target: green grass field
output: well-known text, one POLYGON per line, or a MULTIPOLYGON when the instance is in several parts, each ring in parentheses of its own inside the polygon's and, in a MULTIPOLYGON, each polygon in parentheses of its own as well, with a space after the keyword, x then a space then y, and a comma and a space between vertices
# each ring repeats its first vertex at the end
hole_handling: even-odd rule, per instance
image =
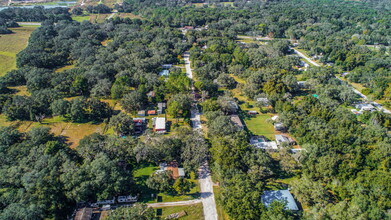
POLYGON ((202 203, 201 203, 193 205, 187 206, 166 207, 162 208, 159 209, 162 209, 162 214, 161 219, 165 219, 168 215, 180 212, 185 211, 187 215, 180 218, 178 219, 183 220, 202 220, 204 219, 203 212, 203 208, 202 203))
POLYGON ((23 26, 25 27, 11 28, 11 30, 15 33, 9 34, 0 35, 0 76, 2 76, 11 70, 16 69, 16 54, 23 50, 27 46, 29 37, 32 32, 38 27, 34 26, 23 26))
POLYGON ((86 16, 72 16, 72 19, 79 22, 85 21, 89 21, 90 20, 90 16, 88 15, 84 15, 86 16))
POLYGON ((58 116, 50 118, 45 118, 42 123, 29 121, 7 121, 6 117, 1 114, 0 117, 0 126, 11 126, 16 127, 19 131, 24 132, 28 132, 31 128, 36 127, 44 126, 50 128, 52 133, 56 135, 60 135, 65 137, 71 148, 74 148, 80 143, 78 142, 86 136, 96 132, 100 133, 104 133, 104 129, 106 124, 102 123, 98 124, 88 123, 83 123, 83 124, 67 122, 64 118, 58 116))
POLYGON ((251 132, 252 134, 257 135, 261 135, 271 140, 274 140, 274 135, 277 134, 271 122, 269 121, 273 114, 263 114, 261 113, 254 117, 244 119, 244 121, 247 127, 251 132))

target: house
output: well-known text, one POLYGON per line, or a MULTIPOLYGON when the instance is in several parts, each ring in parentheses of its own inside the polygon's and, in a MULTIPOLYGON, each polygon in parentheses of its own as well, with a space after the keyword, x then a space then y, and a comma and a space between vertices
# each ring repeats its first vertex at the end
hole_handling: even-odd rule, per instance
POLYGON ((273 201, 277 201, 286 202, 285 207, 286 210, 296 211, 300 210, 299 209, 292 195, 289 191, 290 190, 277 190, 273 191, 264 191, 264 193, 261 197, 262 202, 266 207, 270 207, 273 201))
POLYGON ((162 117, 157 117, 152 119, 153 125, 153 131, 157 133, 165 133, 166 131, 166 119, 162 117))
POLYGON ((240 130, 244 129, 244 126, 242 122, 241 121, 241 120, 238 115, 232 115, 231 114, 230 119, 240 130))
POLYGON ((143 117, 146 116, 146 111, 144 110, 140 110, 142 111, 138 111, 137 116, 143 117))
POLYGON ((275 140, 276 138, 277 145, 281 145, 282 143, 293 144, 294 142, 294 140, 290 138, 283 135, 275 135, 275 140))
POLYGON ((149 115, 156 115, 156 110, 148 110, 147 113, 149 115))
POLYGON ((160 163, 159 165, 160 169, 155 172, 159 173, 158 172, 166 171, 168 170, 172 172, 171 175, 172 178, 175 179, 182 177, 181 178, 185 177, 185 173, 184 168, 180 168, 178 167, 178 163, 175 161, 168 163, 160 163))
POLYGON ((163 70, 159 72, 159 76, 168 77, 169 75, 169 70, 165 70, 167 69, 163 70))
POLYGON ((115 202, 115 197, 111 200, 105 200, 97 201, 96 204, 99 205, 105 205, 114 204, 115 202))
POLYGON ((137 202, 138 198, 137 196, 133 196, 129 195, 130 196, 118 196, 118 202, 120 203, 124 203, 137 202))
POLYGON ((134 125, 134 129, 136 134, 141 134, 145 129, 147 122, 146 124, 146 119, 144 118, 133 118, 134 125))
POLYGON ((268 98, 258 98, 257 97, 256 102, 260 103, 264 106, 268 106, 269 105, 269 101, 268 98))
POLYGON ((158 103, 158 114, 163 114, 166 107, 166 103, 162 102, 160 103, 158 103))
POLYGON ((92 219, 93 211, 93 209, 91 208, 86 208, 88 207, 81 209, 77 211, 75 217, 72 219, 77 220, 88 220, 92 219))
POLYGON ((269 142, 265 140, 266 139, 260 136, 254 136, 250 138, 250 144, 255 147, 267 150, 277 150, 278 148, 277 143, 274 141, 269 141, 269 142))
POLYGON ((285 130, 285 125, 284 127, 283 123, 278 123, 280 122, 276 123, 275 122, 274 127, 276 131, 281 131, 285 130))
POLYGON ((376 109, 372 104, 364 103, 360 104, 355 105, 355 108, 359 110, 360 111, 375 111, 376 109))

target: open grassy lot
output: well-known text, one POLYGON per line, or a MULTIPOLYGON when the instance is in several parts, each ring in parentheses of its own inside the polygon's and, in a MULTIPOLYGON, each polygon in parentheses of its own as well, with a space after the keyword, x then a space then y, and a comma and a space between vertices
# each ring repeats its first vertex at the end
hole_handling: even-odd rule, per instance
POLYGON ((81 16, 72 16, 72 19, 79 22, 86 21, 84 20, 89 21, 90 20, 90 16, 88 15, 85 15, 81 16))
POLYGON ((78 142, 86 136, 96 132, 100 133, 104 133, 105 125, 107 124, 102 123, 98 124, 88 123, 83 123, 83 124, 67 122, 64 118, 61 117, 45 118, 42 123, 29 121, 8 121, 4 115, 0 115, 0 126, 11 126, 16 127, 19 131, 24 132, 28 131, 34 127, 45 126, 50 128, 52 133, 56 135, 60 135, 65 137, 71 148, 74 148, 80 143, 78 142))
POLYGON ((140 198, 142 202, 150 203, 154 203, 157 202, 156 199, 151 197, 151 193, 158 196, 162 199, 158 202, 170 202, 190 200, 195 199, 199 197, 200 188, 199 184, 197 180, 191 180, 195 185, 188 194, 182 195, 172 195, 165 193, 160 193, 150 189, 146 186, 146 181, 150 175, 160 168, 159 167, 154 165, 155 164, 141 164, 139 167, 134 170, 133 174, 135 178, 135 180, 140 190, 143 192, 140 198))
POLYGON ((185 211, 187 215, 177 219, 186 220, 202 220, 204 219, 203 212, 203 208, 202 203, 200 203, 198 204, 188 206, 184 206, 168 207, 160 208, 162 211, 161 219, 165 219, 168 215, 180 212, 185 211))
POLYGON ((32 26, 24 26, 26 27, 10 28, 15 33, 9 34, 0 35, 0 76, 2 76, 6 73, 11 70, 16 69, 16 54, 23 50, 27 45, 30 34, 38 27, 32 26))

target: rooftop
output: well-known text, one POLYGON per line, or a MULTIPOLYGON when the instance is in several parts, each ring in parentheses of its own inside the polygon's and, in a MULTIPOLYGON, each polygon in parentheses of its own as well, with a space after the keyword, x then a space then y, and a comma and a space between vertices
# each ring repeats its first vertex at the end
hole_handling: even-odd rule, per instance
POLYGON ((261 199, 263 203, 266 207, 269 207, 272 203, 272 202, 276 200, 279 201, 286 202, 285 209, 288 210, 292 210, 296 211, 299 210, 299 209, 292 195, 289 191, 290 190, 279 190, 275 191, 264 191, 264 193, 261 197, 261 199))
POLYGON ((156 118, 155 119, 155 128, 156 130, 160 129, 164 130, 166 127, 166 119, 162 117, 158 117, 156 118))

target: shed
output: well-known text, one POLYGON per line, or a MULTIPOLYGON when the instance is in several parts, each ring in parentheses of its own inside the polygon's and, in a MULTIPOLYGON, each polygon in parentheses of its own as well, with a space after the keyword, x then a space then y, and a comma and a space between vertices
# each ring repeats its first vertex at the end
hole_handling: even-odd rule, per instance
POLYGON ((299 209, 292 195, 289 191, 290 190, 277 190, 275 191, 264 191, 264 193, 261 197, 262 202, 266 207, 270 207, 273 201, 278 201, 285 202, 285 209, 287 210, 298 211, 299 209))
POLYGON ((143 117, 147 115, 145 113, 147 112, 144 110, 140 110, 142 111, 138 111, 137 116, 143 117))
POLYGON ((284 127, 283 123, 275 123, 274 126, 275 130, 280 131, 284 130, 285 129, 285 125, 284 127))
POLYGON ((279 117, 280 116, 276 115, 271 118, 273 121, 276 121, 279 117))
POLYGON ((160 103, 158 103, 158 114, 163 114, 166 107, 166 103, 162 102, 160 103))
POLYGON ((185 173, 184 168, 178 168, 178 176, 181 177, 185 177, 185 173))
POLYGON ((248 111, 248 114, 253 115, 255 115, 259 113, 256 111, 248 111))
POLYGON ((147 114, 150 115, 156 115, 156 110, 148 110, 147 114))

